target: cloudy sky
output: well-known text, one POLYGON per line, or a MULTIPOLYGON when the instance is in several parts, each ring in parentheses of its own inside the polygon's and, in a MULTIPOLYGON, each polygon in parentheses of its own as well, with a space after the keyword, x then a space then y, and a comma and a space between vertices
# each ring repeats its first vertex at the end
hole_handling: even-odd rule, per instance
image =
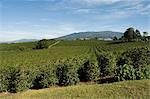
POLYGON ((51 38, 58 37, 64 35, 69 34, 73 32, 86 31, 100 31, 109 30, 121 32, 124 32, 126 28, 131 27, 137 28, 142 31, 141 32, 145 31, 150 32, 150 4, 149 0, 0 0, 0 41, 9 41, 13 40, 26 38, 29 39, 34 38, 32 39, 51 38))

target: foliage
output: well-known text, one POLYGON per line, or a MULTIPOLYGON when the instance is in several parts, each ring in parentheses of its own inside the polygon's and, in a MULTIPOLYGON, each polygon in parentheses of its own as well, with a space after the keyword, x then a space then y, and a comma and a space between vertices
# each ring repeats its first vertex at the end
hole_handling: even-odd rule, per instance
POLYGON ((139 30, 136 29, 134 32, 134 28, 128 28, 125 32, 123 38, 124 36, 124 39, 130 42, 130 41, 137 40, 141 39, 141 35, 139 30))
POLYGON ((135 38, 141 39, 140 38, 142 37, 140 31, 137 29, 136 28, 135 35, 134 34, 135 38))
POLYGON ((83 65, 79 68, 78 72, 80 80, 81 81, 92 81, 97 78, 98 78, 99 74, 99 72, 98 65, 96 61, 90 60, 89 59, 85 61, 83 65))
POLYGON ((124 64, 124 65, 119 67, 117 71, 117 76, 119 81, 126 80, 132 80, 136 79, 135 72, 135 70, 132 65, 130 65, 124 64))
POLYGON ((35 77, 32 82, 32 88, 36 89, 45 88, 50 87, 48 86, 55 85, 57 83, 56 70, 50 66, 46 65, 42 66, 39 66, 37 69, 39 70, 36 70, 36 73, 35 77))
POLYGON ((75 68, 75 66, 71 63, 69 61, 66 61, 62 62, 60 65, 60 62, 57 66, 57 71, 56 71, 58 79, 58 84, 61 86, 76 85, 79 81, 79 80, 77 72, 77 68, 75 68))
POLYGON ((129 28, 125 31, 124 36, 127 41, 132 41, 134 39, 135 35, 134 29, 133 28, 129 28))
MULTIPOLYGON (((150 48, 149 42, 131 42, 119 43, 115 43, 111 41, 86 40, 85 41, 79 40, 73 41, 62 41, 49 49, 39 50, 32 50, 32 49, 36 42, 32 43, 7 44, 0 44, 0 91, 8 91, 12 90, 8 85, 16 79, 12 88, 16 90, 16 92, 25 90, 30 88, 46 88, 53 85, 57 84, 61 86, 65 86, 75 84, 78 82, 80 77, 84 75, 76 71, 84 67, 84 71, 88 78, 88 81, 92 81, 96 78, 100 79, 99 78, 99 70, 103 73, 102 69, 108 71, 104 71, 109 74, 104 74, 104 79, 107 75, 111 75, 115 74, 116 66, 115 67, 116 61, 116 57, 120 56, 117 61, 117 66, 119 67, 121 62, 120 59, 125 59, 126 61, 121 66, 125 64, 132 65, 135 69, 136 60, 140 65, 141 69, 137 69, 134 71, 142 71, 142 73, 137 72, 135 75, 138 75, 136 79, 144 79, 149 77, 149 73, 147 67, 149 63, 149 51, 144 49, 150 48), (142 50, 137 49, 133 51, 130 49, 136 48, 140 48, 143 47, 142 50), (104 67, 101 67, 100 63, 105 64, 104 67), (18 51, 20 47, 22 51, 18 51), (141 52, 143 54, 137 54, 141 52), (137 59, 134 58, 136 55, 137 59), (63 60, 67 58, 64 62, 63 60), (10 80, 4 80, 9 79, 10 80), (28 49, 30 50, 25 50, 28 49), (98 70, 97 68, 98 65, 98 70)), ((50 45, 57 41, 48 40, 48 44, 50 45)), ((15 92, 14 90, 10 92, 15 92)))
POLYGON ((143 32, 143 36, 145 37, 148 36, 148 32, 143 32))
POLYGON ((137 48, 127 51, 123 53, 122 54, 119 59, 117 63, 117 64, 119 68, 117 72, 117 76, 119 77, 119 80, 127 80, 138 79, 136 80, 145 79, 149 79, 150 77, 150 68, 149 70, 150 64, 149 66, 150 62, 150 52, 149 48, 145 47, 146 48, 137 48))
POLYGON ((148 65, 143 68, 141 68, 141 67, 135 70, 136 79, 138 80, 143 79, 150 79, 150 65, 148 65))
POLYGON ((29 82, 28 84, 28 79, 29 77, 26 72, 27 71, 23 69, 18 66, 14 66, 12 67, 7 67, 1 70, 0 77, 1 78, 0 81, 0 91, 6 91, 14 93, 17 92, 22 91, 29 88, 30 84, 29 82))
POLYGON ((113 38, 113 41, 117 41, 118 39, 115 35, 113 38))
POLYGON ((147 47, 143 48, 136 48, 126 51, 123 53, 122 54, 119 58, 117 63, 118 67, 119 65, 130 64, 134 66, 134 68, 137 68, 142 67, 142 68, 147 65, 150 64, 150 49, 147 47))
POLYGON ((139 30, 138 29, 134 30, 135 29, 131 27, 129 28, 125 31, 123 36, 120 38, 118 39, 126 42, 137 41, 141 41, 141 40, 145 41, 149 41, 149 38, 147 38, 148 36, 148 32, 143 32, 143 37, 141 34, 139 30))
POLYGON ((101 53, 97 55, 97 58, 100 71, 100 76, 102 77, 109 76, 113 74, 114 74, 114 73, 116 69, 116 61, 114 60, 116 60, 114 55, 111 53, 101 53))
POLYGON ((145 68, 140 68, 142 67, 138 68, 135 69, 132 65, 124 64, 123 66, 119 66, 119 68, 117 70, 117 74, 116 75, 119 81, 126 80, 136 80, 134 79, 138 80, 145 79, 150 79, 150 66, 146 66, 145 68))
POLYGON ((35 48, 37 49, 41 49, 48 48, 49 47, 48 40, 44 39, 39 41, 38 41, 35 48))

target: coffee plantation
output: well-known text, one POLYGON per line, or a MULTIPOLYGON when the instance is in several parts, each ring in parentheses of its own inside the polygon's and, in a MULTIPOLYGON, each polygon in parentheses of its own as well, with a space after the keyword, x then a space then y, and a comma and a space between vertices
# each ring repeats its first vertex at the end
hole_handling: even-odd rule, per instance
MULTIPOLYGON (((47 88, 53 86, 66 86, 75 85, 81 82, 96 82, 100 81, 109 82, 127 80, 132 80, 149 79, 150 77, 150 68, 149 70, 150 64, 150 43, 141 41, 137 42, 126 42, 117 44, 112 41, 87 40, 86 40, 76 40, 72 41, 59 41, 59 43, 52 47, 44 49, 41 48, 35 49, 38 43, 36 42, 32 43, 27 43, 5 44, 0 44, 0 85, 0 92, 10 92, 14 93, 22 91, 29 89, 36 89, 47 88), (21 47, 24 50, 20 50, 21 47), (106 81, 109 79, 110 81, 106 81)), ((49 46, 58 41, 52 40, 47 40, 49 46)))

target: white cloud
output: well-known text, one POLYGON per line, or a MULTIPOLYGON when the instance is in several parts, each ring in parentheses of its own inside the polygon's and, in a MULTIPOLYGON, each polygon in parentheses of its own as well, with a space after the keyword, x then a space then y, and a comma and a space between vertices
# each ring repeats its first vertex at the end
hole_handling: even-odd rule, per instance
POLYGON ((77 3, 82 3, 88 5, 97 5, 108 4, 112 4, 123 0, 70 0, 77 3))
POLYGON ((40 21, 48 21, 50 19, 46 18, 41 18, 40 21))
POLYGON ((38 33, 33 32, 29 32, 25 31, 27 32, 23 31, 0 31, 0 35, 1 41, 10 41, 20 39, 38 39, 39 37, 38 33))
POLYGON ((91 9, 77 9, 76 11, 75 9, 75 14, 86 14, 91 13, 91 9))
MULTIPOLYGON (((78 14, 83 15, 87 18, 99 20, 109 20, 109 19, 111 20, 125 18, 138 15, 150 15, 150 4, 146 4, 142 2, 145 0, 131 0, 133 1, 129 0, 110 0, 110 2, 114 3, 117 2, 122 1, 116 5, 117 4, 110 6, 105 7, 107 8, 99 9, 102 7, 98 8, 100 7, 89 8, 91 7, 85 8, 83 8, 75 10, 75 14, 78 14)), ((101 3, 102 2, 103 2, 107 3, 108 1, 109 0, 83 0, 89 3, 93 1, 101 3)))
POLYGON ((28 21, 19 21, 13 24, 19 25, 23 25, 31 23, 28 21))
POLYGON ((80 26, 78 25, 73 24, 69 23, 62 23, 54 27, 49 29, 49 33, 54 33, 58 35, 59 36, 66 35, 64 34, 69 34, 73 32, 75 32, 81 30, 80 26))
POLYGON ((53 2, 57 0, 23 0, 26 1, 48 1, 53 2))
POLYGON ((73 32, 77 32, 81 30, 80 26, 74 24, 68 23, 62 23, 60 24, 52 26, 54 27, 46 25, 35 24, 31 25, 32 29, 33 29, 32 31, 30 30, 19 31, 15 30, 9 31, 0 31, 0 35, 1 41, 10 41, 20 39, 35 39, 50 38, 55 38, 61 36, 63 36, 69 34, 73 32))

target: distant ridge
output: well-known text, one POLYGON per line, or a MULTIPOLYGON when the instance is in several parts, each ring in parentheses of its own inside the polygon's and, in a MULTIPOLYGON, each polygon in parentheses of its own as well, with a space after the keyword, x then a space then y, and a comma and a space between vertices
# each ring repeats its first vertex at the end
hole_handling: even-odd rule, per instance
POLYGON ((55 39, 62 40, 74 40, 78 38, 79 39, 84 39, 82 38, 91 39, 97 37, 97 38, 102 39, 112 39, 115 35, 118 39, 119 38, 124 35, 122 34, 124 33, 119 32, 107 31, 96 31, 98 32, 92 31, 94 32, 90 31, 92 32, 82 32, 74 33, 64 36, 57 38, 55 39))
MULTIPOLYGON (((101 39, 112 39, 115 35, 118 39, 119 38, 124 35, 123 34, 122 32, 105 31, 91 31, 89 32, 82 32, 74 33, 64 36, 56 38, 56 40, 69 40, 84 39, 92 39, 96 37, 96 38, 101 39)), ((36 39, 19 39, 21 40, 9 41, 3 41, 5 42, 1 41, 0 42, 1 43, 19 43, 26 42, 30 42, 39 41, 36 39)))
POLYGON ((18 40, 12 41, 14 43, 26 42, 30 42, 37 41, 37 39, 22 39, 18 40))
POLYGON ((39 41, 36 39, 19 39, 21 40, 8 41, 3 41, 5 42, 1 41, 0 43, 21 43, 26 42, 30 42, 39 41))

